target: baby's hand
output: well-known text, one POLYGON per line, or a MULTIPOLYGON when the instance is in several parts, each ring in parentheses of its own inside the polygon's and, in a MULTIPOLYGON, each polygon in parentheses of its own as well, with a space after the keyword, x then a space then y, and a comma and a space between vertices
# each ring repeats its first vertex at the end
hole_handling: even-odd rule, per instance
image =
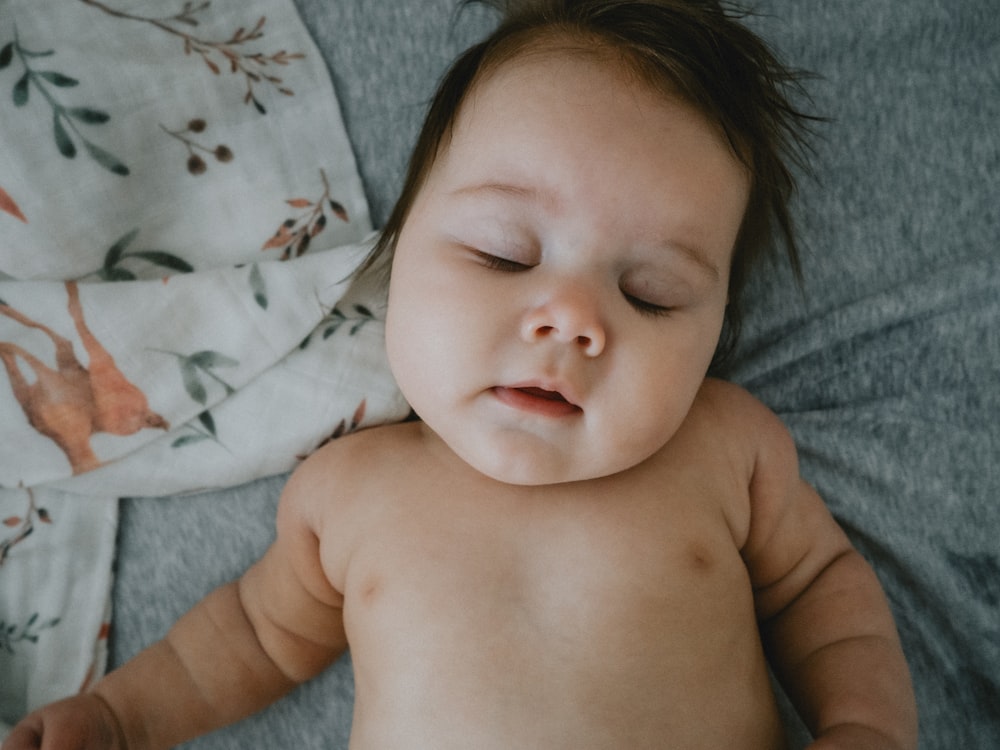
POLYGON ((2 745, 1 750, 126 750, 126 744, 117 718, 103 699, 92 693, 69 698, 43 707, 30 714, 17 724, 2 745))

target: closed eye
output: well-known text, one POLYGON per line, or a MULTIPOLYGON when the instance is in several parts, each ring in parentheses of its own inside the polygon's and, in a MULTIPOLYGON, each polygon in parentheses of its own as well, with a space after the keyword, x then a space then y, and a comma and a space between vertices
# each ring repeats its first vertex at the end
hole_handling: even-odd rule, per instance
POLYGON ((654 317, 664 317, 669 315, 673 312, 673 308, 649 302, 623 291, 623 294, 626 300, 636 311, 645 316, 654 317))
POLYGON ((472 248, 472 252, 481 264, 490 269, 506 272, 521 272, 532 269, 531 265, 525 264, 478 250, 472 248))

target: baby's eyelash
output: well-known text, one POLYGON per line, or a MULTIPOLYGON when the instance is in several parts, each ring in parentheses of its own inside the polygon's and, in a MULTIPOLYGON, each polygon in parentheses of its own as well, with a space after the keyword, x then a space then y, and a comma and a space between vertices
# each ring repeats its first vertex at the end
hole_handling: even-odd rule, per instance
POLYGON ((652 317, 664 317, 669 315, 673 312, 673 308, 652 303, 646 301, 624 292, 623 294, 630 305, 638 312, 642 315, 652 317))
MULTIPOLYGON (((489 269, 510 273, 523 272, 532 269, 531 265, 523 263, 489 253, 473 248, 468 248, 471 252, 483 266, 489 269)), ((629 304, 641 315, 653 318, 667 317, 673 312, 674 308, 649 302, 624 291, 622 293, 629 304)))
POLYGON ((486 267, 495 270, 507 272, 519 272, 529 270, 532 266, 505 258, 497 256, 478 250, 472 250, 482 264, 486 267))

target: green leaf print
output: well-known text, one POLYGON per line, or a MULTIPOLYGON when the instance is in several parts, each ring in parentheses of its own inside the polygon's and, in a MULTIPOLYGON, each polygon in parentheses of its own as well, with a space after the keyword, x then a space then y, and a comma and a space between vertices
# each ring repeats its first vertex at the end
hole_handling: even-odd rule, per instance
POLYGON ((214 381, 223 387, 227 396, 234 394, 236 390, 213 371, 218 368, 233 367, 239 366, 239 361, 216 351, 208 350, 200 351, 190 355, 186 355, 175 352, 159 350, 177 358, 184 387, 189 396, 196 402, 205 405, 208 400, 208 389, 207 385, 214 381))
POLYGON ((35 70, 30 60, 54 55, 54 50, 36 52, 23 47, 15 31, 15 39, 0 49, 0 71, 8 67, 17 59, 23 67, 23 72, 12 88, 12 100, 15 107, 24 107, 29 101, 32 86, 52 109, 54 142, 59 153, 68 158, 75 158, 80 143, 88 154, 98 165, 115 174, 126 177, 130 170, 120 159, 91 141, 80 131, 78 124, 90 126, 102 125, 110 121, 110 115, 104 111, 90 106, 67 106, 60 101, 55 90, 67 90, 81 85, 79 80, 62 72, 54 70, 35 70))
POLYGON ((190 362, 200 368, 207 370, 216 367, 234 367, 239 365, 238 361, 216 351, 207 350, 195 353, 188 358, 190 362))
POLYGON ((79 80, 54 71, 40 71, 36 74, 57 87, 67 88, 79 85, 79 80))
POLYGON ((129 168, 115 156, 87 140, 82 140, 90 156, 99 164, 106 169, 121 176, 129 176, 129 168))
POLYGON ((173 441, 171 447, 176 449, 210 440, 222 445, 217 436, 214 418, 208 409, 199 414, 197 420, 204 431, 192 423, 185 425, 191 432, 180 437, 173 441))
POLYGON ((255 300, 259 307, 266 310, 269 304, 266 289, 266 284, 258 266, 255 262, 251 267, 249 281, 255 300))
POLYGON ((86 124, 104 124, 110 120, 110 115, 106 112, 88 107, 74 107, 66 110, 67 114, 77 120, 86 124))
POLYGON ((182 436, 171 443, 171 447, 176 448, 180 448, 189 445, 202 442, 203 441, 209 439, 209 436, 199 433, 195 433, 182 436))
POLYGON ((198 416, 199 421, 208 431, 212 436, 216 436, 216 428, 214 419, 210 412, 206 410, 198 416))
POLYGON ((187 392, 192 399, 203 405, 207 402, 207 390, 201 381, 198 369, 189 359, 181 359, 181 369, 184 387, 187 392))
MULTIPOLYGON (((237 391, 214 371, 219 368, 236 367, 240 364, 238 360, 214 350, 202 350, 189 355, 159 350, 177 358, 184 388, 193 401, 203 405, 208 404, 209 390, 212 381, 222 386, 228 397, 237 391)), ((170 445, 174 448, 180 448, 210 439, 222 445, 218 440, 215 419, 207 408, 198 414, 197 424, 193 421, 186 424, 185 428, 190 432, 179 437, 170 445)))
POLYGON ((139 233, 139 229, 135 228, 124 235, 113 244, 106 254, 104 267, 107 269, 113 268, 121 259, 126 249, 134 240, 139 233))
POLYGON ((140 250, 128 252, 128 248, 135 240, 139 232, 138 228, 131 230, 121 237, 110 247, 105 255, 103 266, 97 273, 100 278, 106 281, 118 281, 135 280, 138 276, 128 269, 122 268, 120 264, 130 258, 137 258, 167 269, 184 273, 192 272, 194 268, 190 263, 173 254, 158 250, 140 250))
POLYGON ((161 267, 180 272, 187 273, 191 272, 195 269, 189 263, 174 255, 163 251, 136 251, 128 254, 127 257, 141 258, 161 267))
POLYGON ((22 107, 28 102, 29 96, 29 90, 30 74, 26 72, 15 85, 12 95, 15 106, 22 107))
POLYGON ((42 631, 54 628, 60 623, 61 619, 57 617, 39 622, 40 616, 36 611, 25 624, 19 626, 15 623, 9 624, 4 620, 0 620, 0 649, 10 654, 15 654, 17 644, 27 642, 33 645, 37 645, 42 631))
POLYGON ((54 116, 54 135, 56 144, 58 149, 62 155, 68 158, 74 158, 76 154, 76 148, 62 124, 60 113, 56 112, 54 116))

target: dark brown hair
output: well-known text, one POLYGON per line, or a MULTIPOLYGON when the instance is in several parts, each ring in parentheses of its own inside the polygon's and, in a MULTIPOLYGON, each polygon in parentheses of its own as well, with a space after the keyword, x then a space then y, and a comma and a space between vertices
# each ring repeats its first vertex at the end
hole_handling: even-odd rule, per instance
POLYGON ((688 104, 719 127, 751 178, 748 203, 733 254, 725 325, 713 365, 717 371, 735 346, 743 322, 743 293, 750 271, 762 258, 779 254, 780 243, 795 275, 801 280, 799 254, 789 206, 795 187, 792 167, 804 167, 809 122, 817 119, 800 111, 791 98, 802 93, 803 73, 785 67, 762 39, 740 22, 748 13, 714 0, 463 0, 462 6, 479 1, 499 8, 504 16, 494 33, 462 54, 444 76, 431 103, 411 158, 402 192, 377 243, 363 268, 386 261, 386 266, 416 196, 448 138, 464 100, 482 76, 528 49, 542 49, 547 42, 570 42, 579 49, 608 50, 644 82, 688 104))

